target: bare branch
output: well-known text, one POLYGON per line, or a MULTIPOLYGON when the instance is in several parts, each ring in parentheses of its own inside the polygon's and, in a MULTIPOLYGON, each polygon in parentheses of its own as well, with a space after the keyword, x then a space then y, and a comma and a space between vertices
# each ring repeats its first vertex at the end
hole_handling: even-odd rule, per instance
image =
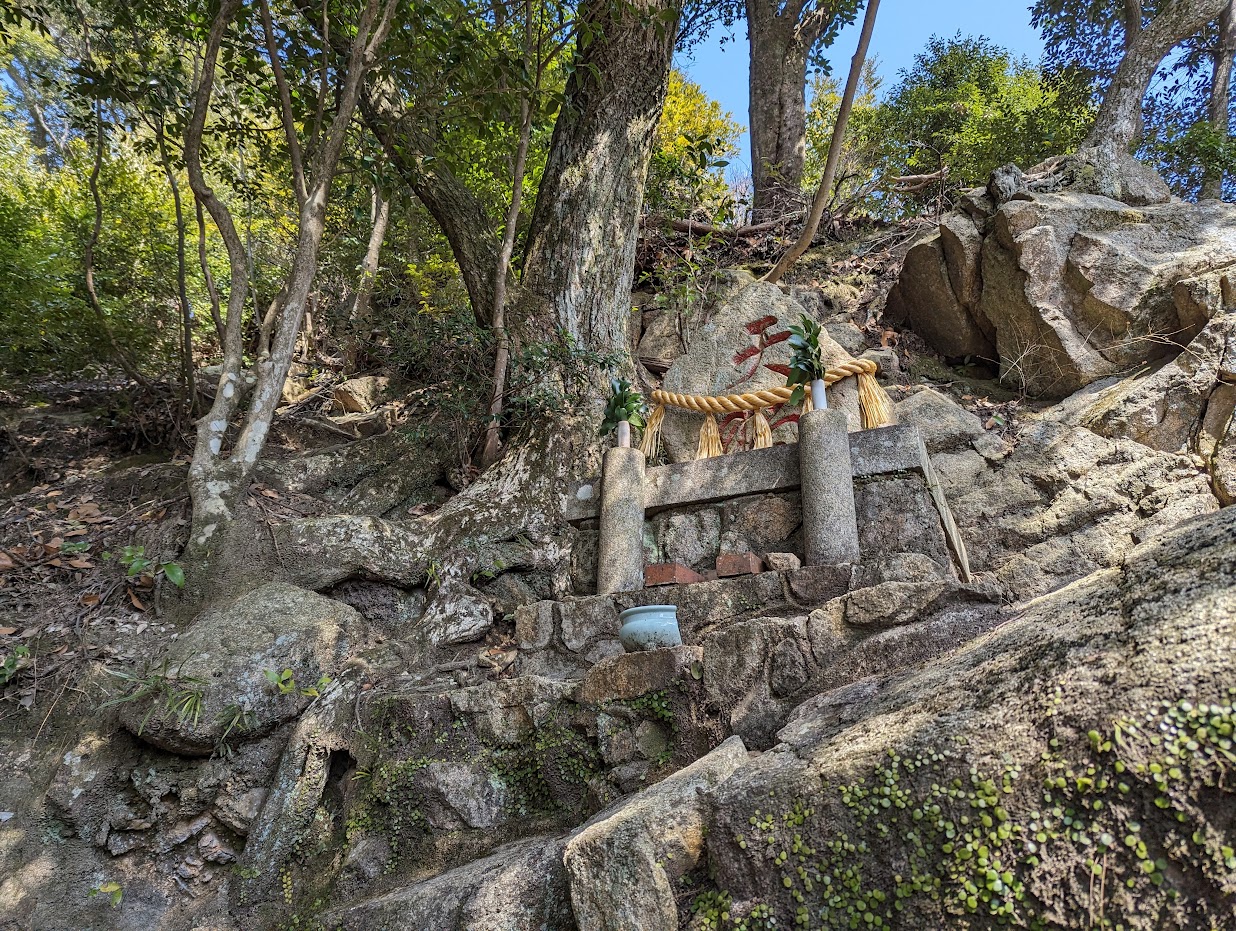
POLYGON ((282 122, 285 136, 288 145, 293 174, 293 185, 299 204, 303 204, 307 194, 305 177, 300 146, 296 131, 289 88, 286 79, 275 39, 275 34, 268 0, 260 0, 260 9, 266 46, 272 69, 280 101, 282 122))
POLYGON ((832 185, 840 160, 846 127, 856 94, 875 22, 880 0, 869 0, 857 48, 852 60, 849 75, 833 131, 824 173, 814 199, 806 225, 799 238, 764 279, 772 283, 778 282, 810 245, 814 237, 825 209, 832 195, 832 185))
POLYGON ((390 27, 396 0, 367 0, 351 44, 346 73, 324 141, 315 153, 309 175, 309 189, 300 213, 298 242, 287 284, 287 295, 279 315, 269 357, 258 364, 258 379, 243 428, 231 456, 232 464, 242 470, 251 469, 260 453, 280 398, 305 313, 307 300, 317 269, 317 258, 324 227, 326 206, 335 170, 348 134, 366 76, 375 55, 390 27))
POLYGON ((185 137, 184 152, 190 186, 197 200, 210 214, 225 243, 230 266, 230 288, 223 337, 223 370, 210 413, 199 422, 191 473, 203 478, 220 455, 230 419, 239 402, 241 393, 240 372, 243 362, 241 320, 248 289, 248 267, 247 254, 230 212, 206 182, 201 161, 202 139, 213 92, 219 52, 226 32, 240 6, 240 0, 223 0, 211 26, 202 60, 202 68, 185 137))
POLYGON ((765 222, 733 228, 720 227, 691 220, 661 219, 649 216, 643 224, 646 228, 663 222, 676 232, 698 235, 708 235, 737 238, 769 232, 802 218, 804 211, 799 210, 765 222))

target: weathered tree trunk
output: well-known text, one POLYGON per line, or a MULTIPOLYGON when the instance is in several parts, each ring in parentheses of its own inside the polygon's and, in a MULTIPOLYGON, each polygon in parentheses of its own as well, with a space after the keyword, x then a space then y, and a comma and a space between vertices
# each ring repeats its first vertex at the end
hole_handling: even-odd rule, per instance
MULTIPOLYGON (((506 308, 510 323, 535 340, 559 339, 592 354, 628 354, 627 332, 639 221, 654 132, 666 91, 679 7, 677 0, 640 0, 626 5, 594 0, 583 5, 580 15, 594 39, 578 51, 538 196, 519 296, 506 308)), ((502 460, 440 510, 416 521, 397 525, 373 518, 337 517, 299 521, 284 527, 284 564, 295 565, 297 582, 319 588, 360 573, 410 585, 424 579, 430 561, 441 562, 450 579, 467 579, 488 545, 523 534, 538 542, 536 558, 550 563, 562 556, 552 539, 564 529, 565 487, 571 476, 596 467, 595 427, 600 423, 600 367, 574 386, 595 403, 595 412, 556 415, 537 427, 525 441, 509 445, 502 460)))
POLYGON ((749 117, 753 189, 752 222, 770 219, 798 206, 805 164, 806 80, 808 52, 796 34, 797 21, 788 17, 788 12, 779 15, 776 6, 765 0, 746 0, 750 50, 749 91, 749 117))
POLYGON ((366 125, 378 140, 392 165, 442 229, 458 265, 477 324, 488 327, 494 302, 493 271, 497 264, 498 248, 492 236, 496 223, 473 193, 438 159, 432 159, 435 147, 433 139, 409 123, 393 89, 371 87, 360 105, 366 125))
MULTIPOLYGON (((316 270, 330 188, 367 71, 390 25, 394 0, 367 0, 352 40, 346 68, 338 77, 334 111, 307 174, 294 179, 300 208, 297 244, 268 356, 257 363, 257 378, 241 431, 229 452, 223 451, 228 431, 239 405, 242 361, 240 319, 248 283, 248 260, 230 214, 206 184, 199 155, 222 40, 239 6, 238 0, 224 0, 209 33, 200 83, 186 136, 186 160, 193 190, 211 213, 227 244, 233 284, 225 330, 224 369, 210 413, 199 422, 197 440, 188 476, 193 505, 193 522, 187 559, 205 567, 218 537, 224 539, 266 439, 290 366, 316 270)), ((293 128, 288 128, 291 147, 298 147, 293 128)), ((291 122, 291 113, 284 108, 283 121, 291 122)))
MULTIPOLYGON (((1212 83, 1208 117, 1211 125, 1216 132, 1226 135, 1230 130, 1230 110, 1232 91, 1233 60, 1236 55, 1236 0, 1231 0, 1219 17, 1217 45, 1212 73, 1212 83)), ((1224 176, 1222 171, 1212 170, 1208 171, 1201 188, 1200 195, 1202 199, 1221 199, 1223 194, 1224 176)))
POLYGON ((773 219, 801 206, 803 199, 801 187, 805 164, 806 84, 808 62, 818 42, 831 39, 842 24, 849 21, 862 4, 853 0, 766 0, 745 0, 750 50, 749 94, 749 121, 752 155, 753 198, 752 223, 773 219))
POLYGON ((680 3, 676 0, 637 0, 625 5, 596 0, 585 5, 580 15, 596 38, 586 47, 568 82, 565 101, 556 124, 532 220, 521 287, 513 322, 538 338, 553 332, 581 347, 601 353, 626 352, 631 288, 645 184, 655 131, 664 101, 680 3))
POLYGON ((1126 46, 1134 40, 1142 28, 1143 13, 1141 0, 1124 0, 1124 21, 1126 46))
POLYGON ((763 280, 776 284, 811 245, 826 207, 832 199, 832 188, 841 156, 848 121, 859 86, 879 7, 879 0, 869 0, 864 21, 833 130, 824 171, 803 230, 797 240, 763 280))
POLYGON ((1161 9, 1128 45, 1102 103, 1087 144, 1114 154, 1127 154, 1140 140, 1141 110, 1146 92, 1158 66, 1176 45, 1219 16, 1230 0, 1176 0, 1161 9))
POLYGON ((345 339, 345 374, 351 375, 358 369, 359 335, 368 325, 369 305, 379 266, 380 251, 389 224, 390 210, 390 201, 382 195, 376 185, 373 192, 372 219, 373 224, 365 256, 362 262, 361 273, 347 323, 347 331, 345 339))

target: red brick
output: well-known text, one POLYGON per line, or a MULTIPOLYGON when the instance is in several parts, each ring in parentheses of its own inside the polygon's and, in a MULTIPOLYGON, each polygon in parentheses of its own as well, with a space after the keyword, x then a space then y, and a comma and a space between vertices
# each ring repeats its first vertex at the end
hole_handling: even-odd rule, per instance
POLYGON ((749 552, 739 553, 722 553, 718 555, 716 565, 717 574, 721 577, 728 577, 759 573, 763 571, 763 564, 761 560, 756 554, 749 552))
POLYGON ((645 587, 650 587, 675 584, 691 584, 704 581, 704 577, 684 565, 677 563, 663 563, 648 565, 645 569, 645 587))

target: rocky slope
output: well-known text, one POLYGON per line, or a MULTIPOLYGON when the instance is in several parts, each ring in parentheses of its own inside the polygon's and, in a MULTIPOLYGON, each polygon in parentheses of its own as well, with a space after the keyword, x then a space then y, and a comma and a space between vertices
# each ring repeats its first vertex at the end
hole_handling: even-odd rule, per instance
MULTIPOLYGON (((588 529, 564 531, 553 554, 510 542, 448 608, 430 580, 341 578, 307 591, 305 567, 280 564, 275 534, 257 586, 219 600, 181 629, 141 626, 130 643, 154 663, 96 663, 52 697, 34 690, 33 709, 4 718, 0 760, 0 930, 296 928, 491 931, 829 927, 1236 928, 1236 512, 1235 508, 1236 313, 1227 276, 1235 260, 1228 206, 1114 202, 1058 179, 978 191, 910 254, 889 308, 948 357, 989 356, 1046 402, 1008 394, 941 366, 935 387, 897 373, 910 356, 871 346, 901 423, 918 426, 976 573, 964 584, 941 552, 895 552, 856 566, 796 568, 619 596, 587 596, 588 529), (680 605, 684 647, 624 656, 615 638, 619 610, 658 599, 680 605), (1027 364, 1046 345, 1052 363, 1027 364)), ((720 306, 683 347, 650 311, 644 339, 671 387, 714 391, 774 378, 786 349, 778 331, 809 303, 828 328, 831 352, 862 354, 866 337, 843 307, 806 287, 787 294, 735 273, 720 306)), ((724 547, 792 545, 797 505, 785 495, 647 524, 649 554, 703 565, 724 547)), ((285 496, 325 489, 322 506, 385 513, 423 479, 399 442, 378 437, 382 468, 343 481, 340 453, 317 453, 266 470, 285 496)), ((667 424, 669 457, 690 457, 690 425, 667 424)), ((865 551, 908 530, 866 521, 865 551)), ((895 479, 858 497, 896 494, 895 479)), ((24 666, 11 688, 40 681, 24 666)))

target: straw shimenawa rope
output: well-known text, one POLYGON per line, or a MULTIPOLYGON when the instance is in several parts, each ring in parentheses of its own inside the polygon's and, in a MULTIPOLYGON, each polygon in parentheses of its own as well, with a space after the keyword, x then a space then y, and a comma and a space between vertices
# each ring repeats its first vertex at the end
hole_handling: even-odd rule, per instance
MULTIPOLYGON (((656 406, 645 427, 641 448, 648 457, 656 451, 666 406, 705 414, 696 459, 720 455, 722 451, 716 415, 755 412, 753 448, 769 448, 772 444, 771 431, 762 410, 787 403, 795 390, 791 385, 746 393, 720 396, 690 395, 657 390, 653 392, 652 399, 656 406)), ((887 425, 891 419, 891 404, 887 395, 874 378, 878 366, 871 360, 862 359, 848 361, 827 370, 823 379, 828 386, 851 376, 857 376, 859 400, 864 430, 887 425)), ((809 390, 805 390, 803 413, 811 410, 809 390)))

